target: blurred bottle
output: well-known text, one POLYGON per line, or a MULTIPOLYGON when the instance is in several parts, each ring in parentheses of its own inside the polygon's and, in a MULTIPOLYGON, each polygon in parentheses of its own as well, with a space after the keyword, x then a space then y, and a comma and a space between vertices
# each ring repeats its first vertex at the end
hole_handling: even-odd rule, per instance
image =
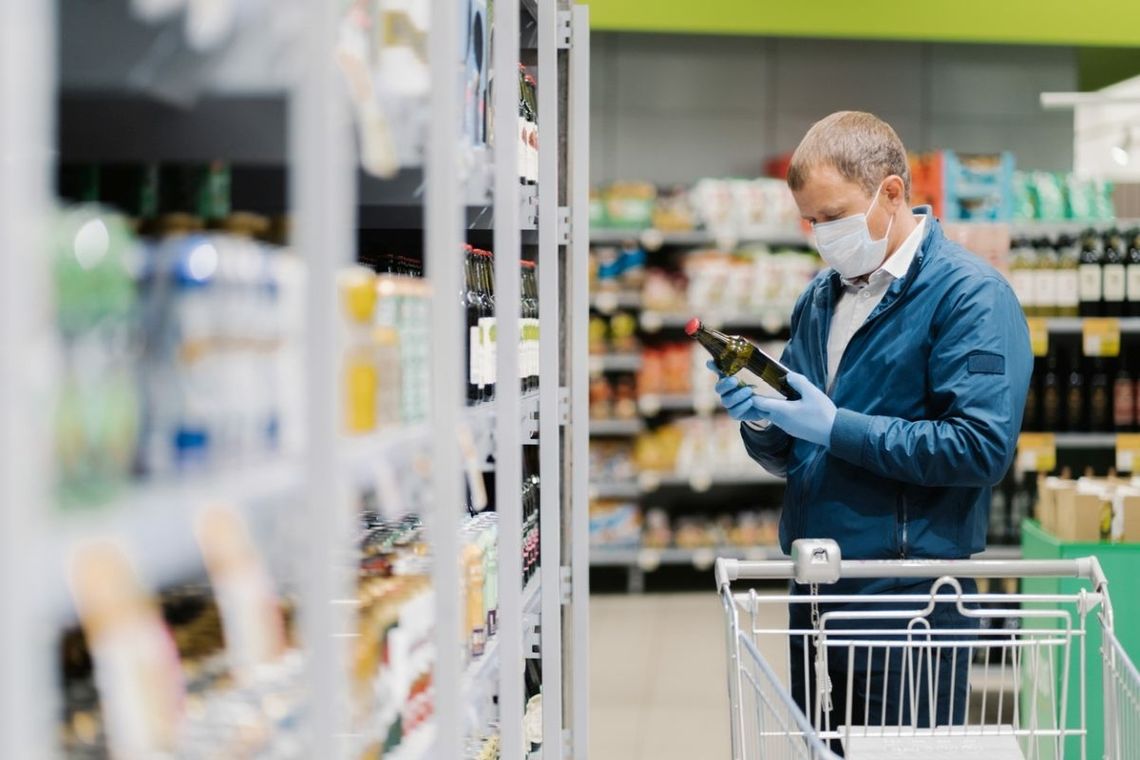
POLYGON ((1010 268, 1010 282, 1026 315, 1031 316, 1037 316, 1035 266, 1036 268, 1036 254, 1025 239, 1020 238, 1013 241, 1010 268))
POLYGON ((1127 272, 1126 276, 1127 315, 1134 317, 1140 317, 1140 230, 1133 230, 1129 238, 1126 266, 1127 272))
POLYGON ((1082 317, 1103 316, 1104 309, 1103 296, 1103 259, 1099 236, 1091 229, 1082 234, 1079 269, 1080 291, 1080 313, 1082 317))
POLYGON ((1058 275, 1060 264, 1060 258, 1057 252, 1047 239, 1041 238, 1031 244, 1035 252, 1036 262, 1033 269, 1034 291, 1033 301, 1036 308, 1035 315, 1041 317, 1050 317, 1057 316, 1060 310, 1058 284, 1058 275))
POLYGON ((1058 263, 1056 287, 1057 291, 1057 315, 1063 317, 1077 317, 1080 313, 1080 280, 1079 276, 1080 258, 1080 247, 1077 241, 1070 236, 1061 236, 1057 244, 1058 263))
POLYGON ((1023 418, 1022 429, 1026 431, 1037 431, 1042 429, 1041 414, 1042 401, 1040 392, 1044 371, 1045 360, 1041 357, 1035 357, 1033 370, 1027 391, 1025 408, 1023 418))
POLYGON ((1136 389, 1136 376, 1132 370, 1134 363, 1130 356, 1122 355, 1118 364, 1118 370, 1113 383, 1113 426, 1117 432, 1134 432, 1137 428, 1136 389))
POLYGON ((1046 358, 1046 363, 1044 373, 1041 378, 1041 402, 1040 423, 1042 431, 1051 432, 1059 432, 1062 428, 1064 417, 1063 390, 1064 376, 1059 355, 1055 348, 1051 348, 1046 358))
POLYGON ((1070 431, 1087 431, 1089 427, 1089 420, 1087 412, 1086 395, 1087 388, 1085 375, 1079 361, 1074 361, 1070 364, 1065 391, 1065 415, 1066 429, 1070 431))
POLYGON ((476 249, 475 253, 477 270, 479 274, 479 290, 483 294, 484 312, 480 318, 481 338, 484 347, 483 374, 484 383, 482 398, 485 401, 493 400, 497 381, 497 322, 495 304, 493 265, 493 257, 490 252, 476 249))
POLYGON ((1088 380, 1088 406, 1089 430, 1096 432, 1107 432, 1112 430, 1113 414, 1112 404, 1113 396, 1113 389, 1105 359, 1101 357, 1096 357, 1093 362, 1093 368, 1088 380))
POLYGON ((485 316, 485 312, 479 279, 477 275, 476 262, 473 247, 468 244, 465 248, 465 287, 463 295, 467 332, 467 364, 468 370, 467 397, 468 403, 473 404, 482 400, 485 383, 484 352, 481 318, 485 316))
POLYGON ((1120 317, 1125 315, 1127 280, 1126 266, 1127 250, 1124 238, 1117 230, 1112 230, 1105 238, 1103 265, 1103 286, 1104 316, 1120 317))

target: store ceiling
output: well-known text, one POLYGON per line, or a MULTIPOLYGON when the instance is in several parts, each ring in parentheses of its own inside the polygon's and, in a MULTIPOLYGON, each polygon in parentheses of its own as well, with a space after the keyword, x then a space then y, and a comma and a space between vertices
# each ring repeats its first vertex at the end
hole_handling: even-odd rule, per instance
POLYGON ((927 41, 1140 47, 1140 3, 1135 0, 934 0, 912 3, 878 0, 813 0, 809 2, 783 0, 589 0, 592 28, 596 30, 880 39, 927 41))

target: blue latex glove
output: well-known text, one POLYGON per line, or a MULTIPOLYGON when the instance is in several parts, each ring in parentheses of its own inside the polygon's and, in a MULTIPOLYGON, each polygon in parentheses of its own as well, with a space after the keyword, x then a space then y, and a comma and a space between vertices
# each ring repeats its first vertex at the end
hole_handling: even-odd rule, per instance
MULTIPOLYGON (((836 407, 829 397, 815 386, 805 377, 797 373, 788 373, 787 381, 801 396, 800 400, 791 401, 780 398, 771 398, 757 395, 752 387, 743 384, 734 377, 723 377, 715 386, 724 406, 732 418, 741 421, 753 421, 768 420, 792 436, 828 448, 836 414, 836 407)), ((715 366, 710 361, 710 368, 716 370, 715 366)))

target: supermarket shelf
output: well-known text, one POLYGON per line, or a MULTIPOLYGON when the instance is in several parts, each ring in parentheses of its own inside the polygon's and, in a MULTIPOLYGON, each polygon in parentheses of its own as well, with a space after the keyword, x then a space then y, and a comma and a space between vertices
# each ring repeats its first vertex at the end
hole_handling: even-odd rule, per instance
MULTIPOLYGON (((637 567, 647 571, 663 565, 693 565, 699 569, 710 568, 713 560, 718 557, 753 560, 769 560, 788 559, 777 545, 750 547, 721 547, 690 549, 672 547, 663 549, 640 547, 591 547, 591 567, 637 567)), ((991 547, 974 559, 1019 559, 1021 555, 1020 547, 1014 546, 991 547)))
MULTIPOLYGON (((652 229, 643 230, 635 229, 599 229, 591 231, 591 243, 605 245, 618 245, 631 240, 639 241, 645 248, 653 249, 664 247, 714 246, 720 243, 721 239, 711 231, 701 230, 662 233, 652 229)), ((807 246, 807 238, 799 229, 774 226, 754 229, 736 239, 737 245, 762 244, 774 246, 807 246)))
POLYGON ((591 294, 591 306, 600 312, 608 314, 620 309, 636 309, 641 307, 642 299, 640 291, 616 291, 600 290, 591 294))
POLYGON ((1053 237, 1064 234, 1076 235, 1090 228, 1102 232, 1115 228, 1124 229, 1140 226, 1140 219, 1121 218, 1109 220, 1063 220, 1057 221, 1035 220, 1019 220, 1009 223, 1011 236, 1016 237, 1026 236, 1033 237, 1053 237))
MULTIPOLYGON (((1050 333, 1057 334, 1078 334, 1082 333, 1083 319, 1079 317, 1048 318, 1046 323, 1050 333)), ((1120 318, 1120 324, 1121 332, 1127 334, 1140 334, 1140 318, 1120 318)))
MULTIPOLYGON (((652 415, 662 411, 690 411, 698 407, 697 399, 691 394, 647 394, 639 397, 638 406, 644 415, 652 415)), ((704 400, 700 407, 709 411, 715 409, 716 403, 716 397, 704 400)))
POLYGON ((726 487, 743 485, 780 484, 785 482, 783 478, 771 474, 757 466, 756 473, 728 475, 709 475, 698 473, 687 475, 673 474, 661 475, 651 472, 642 472, 639 477, 639 485, 643 493, 653 491, 659 488, 688 488, 697 492, 703 492, 715 487, 726 487))
POLYGON ((644 423, 641 419, 619 420, 590 419, 589 432, 591 436, 635 436, 644 430, 644 423))
POLYGON ((605 372, 636 372, 642 366, 642 358, 640 353, 616 353, 614 354, 607 354, 591 355, 589 360, 591 374, 599 374, 605 372))
MULTIPOLYGON (((402 169, 394 178, 382 180, 368 175, 362 172, 358 172, 359 203, 357 227, 364 230, 405 229, 421 229, 423 225, 425 179, 422 168, 402 169)), ((465 222, 467 230, 492 230, 494 225, 494 214, 491 165, 484 151, 476 151, 471 171, 465 184, 465 222)), ((537 190, 535 186, 520 187, 520 231, 529 232, 537 230, 537 190)), ((524 243, 534 242, 528 239, 524 243)))
POLYGON ((470 694, 476 689, 482 686, 493 685, 497 688, 497 675, 499 663, 499 655, 498 651, 499 637, 495 635, 488 638, 481 656, 467 664, 463 677, 463 694, 470 694))
POLYGON ((1056 433, 1055 438, 1056 448, 1069 449, 1114 449, 1116 445, 1116 435, 1111 433, 1056 433))
POLYGON ((589 487, 589 495, 591 499, 638 499, 642 493, 640 487, 636 481, 625 481, 603 482, 591 483, 589 487))
POLYGON ((675 547, 660 549, 641 547, 592 547, 590 553, 591 567, 634 567, 649 571, 664 565, 692 565, 698 569, 711 569, 714 561, 717 557, 756 560, 783 559, 787 558, 777 546, 760 546, 747 548, 737 547, 716 547, 689 549, 675 547))
POLYGON ((143 583, 149 588, 158 588, 186 580, 202 572, 204 567, 194 534, 193 521, 199 510, 208 504, 227 503, 242 511, 252 523, 257 523, 264 513, 283 509, 289 502, 302 497, 304 467, 300 460, 282 458, 233 472, 128 488, 119 499, 103 507, 78 514, 62 514, 52 517, 47 533, 53 545, 45 548, 59 573, 54 587, 49 586, 50 609, 62 619, 73 620, 73 607, 66 580, 68 559, 73 549, 89 540, 105 538, 119 542, 128 552, 143 583))
MULTIPOLYGON (((769 333, 777 333, 787 328, 787 314, 773 314, 767 316, 751 314, 747 315, 726 315, 708 314, 702 315, 702 321, 707 327, 720 328, 728 327, 747 330, 762 330, 769 333)), ((641 313, 640 322, 642 329, 648 332, 655 332, 662 329, 682 329, 694 316, 690 313, 671 313, 646 310, 641 313)))

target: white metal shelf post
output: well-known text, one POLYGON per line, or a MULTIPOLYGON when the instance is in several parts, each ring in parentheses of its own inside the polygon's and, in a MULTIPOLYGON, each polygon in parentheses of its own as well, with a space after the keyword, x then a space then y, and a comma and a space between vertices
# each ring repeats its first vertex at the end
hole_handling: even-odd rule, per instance
POLYGON ((436 349, 430 353, 433 500, 425 521, 433 551, 432 580, 435 597, 435 702, 434 719, 437 730, 435 744, 428 756, 435 758, 461 758, 462 745, 460 628, 459 569, 459 522, 464 502, 458 428, 465 399, 459 348, 465 342, 459 298, 461 291, 463 205, 460 190, 460 122, 461 80, 459 33, 460 4, 455 0, 432 0, 429 51, 431 90, 425 178, 425 268, 432 287, 431 336, 436 349))
POLYGON ((559 242, 559 169, 560 135, 558 50, 556 37, 559 13, 559 0, 540 0, 538 8, 538 84, 539 174, 538 180, 539 244, 538 264, 541 344, 540 349, 540 526, 540 567, 542 574, 541 620, 542 630, 540 643, 543 686, 543 750, 547 757, 563 758, 562 599, 561 589, 562 547, 562 476, 561 469, 562 455, 559 405, 562 380, 561 351, 561 300, 559 290, 564 257, 559 242))
POLYGON ((349 540, 350 502, 336 463, 341 421, 338 370, 336 271, 350 263, 353 256, 353 145, 346 96, 332 57, 340 18, 337 5, 317 0, 308 0, 305 7, 307 24, 301 38, 301 53, 306 63, 291 105, 292 139, 289 147, 294 176, 290 184, 297 221, 297 243, 307 265, 306 298, 306 497, 301 521, 307 564, 302 573, 302 630, 306 656, 306 682, 309 689, 307 739, 313 757, 334 757, 343 754, 340 742, 346 731, 347 670, 338 618, 333 615, 333 601, 354 592, 343 586, 344 570, 337 562, 349 540))
POLYGON ((572 5, 569 86, 569 126, 570 246, 571 270, 568 314, 570 319, 571 355, 576 360, 572 370, 571 389, 572 486, 571 585, 572 646, 570 652, 571 717, 573 757, 584 760, 588 755, 589 613, 588 434, 588 363, 587 318, 589 307, 588 279, 589 225, 590 32, 588 5, 572 5))
POLYGON ((44 596, 30 579, 47 577, 42 566, 46 514, 51 508, 50 426, 53 326, 48 239, 51 206, 50 185, 55 130, 52 125, 55 96, 55 3, 38 0, 6 0, 0 3, 0 516, 0 592, 7 608, 0 625, 0 757, 29 759, 50 753, 55 741, 54 664, 44 612, 44 596))
POLYGON ((498 0, 495 5, 493 62, 495 87, 493 104, 496 139, 494 149, 494 214, 495 292, 497 336, 496 429, 495 434, 496 486, 495 490, 499 543, 499 694, 501 749, 503 757, 524 757, 522 724, 524 705, 523 683, 522 576, 522 509, 521 390, 519 376, 520 257, 521 253, 519 171, 517 117, 520 92, 518 71, 519 53, 519 0, 498 0))

